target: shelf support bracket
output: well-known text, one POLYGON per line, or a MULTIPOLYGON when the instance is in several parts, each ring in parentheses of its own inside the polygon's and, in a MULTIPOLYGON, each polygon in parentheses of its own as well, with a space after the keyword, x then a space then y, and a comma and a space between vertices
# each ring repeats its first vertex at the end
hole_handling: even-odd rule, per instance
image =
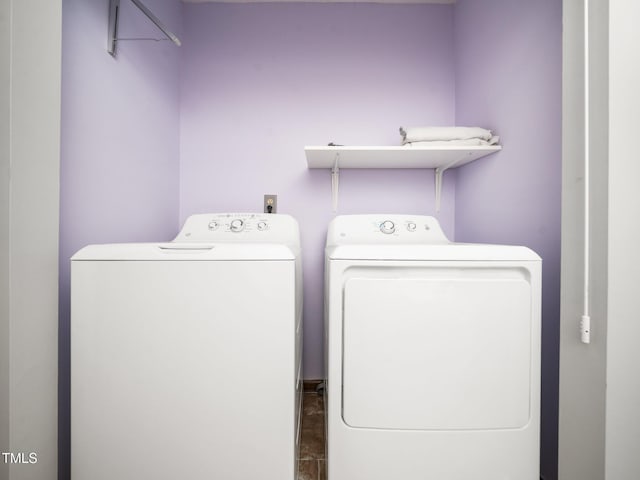
POLYGON ((435 168, 435 204, 436 212, 440 212, 441 203, 442 189, 443 179, 443 175, 445 171, 456 166, 459 162, 459 160, 456 160, 446 165, 439 167, 435 168))
POLYGON ((339 185, 339 158, 340 154, 336 153, 334 164, 331 171, 332 188, 332 207, 334 214, 337 210, 338 203, 339 185))
POLYGON ((446 168, 439 167, 435 169, 435 204, 436 212, 440 211, 443 174, 446 168))

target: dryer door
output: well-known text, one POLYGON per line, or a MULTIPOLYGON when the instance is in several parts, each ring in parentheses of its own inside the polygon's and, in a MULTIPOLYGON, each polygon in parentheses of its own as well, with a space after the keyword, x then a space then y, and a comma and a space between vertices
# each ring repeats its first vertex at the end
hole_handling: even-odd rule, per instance
POLYGON ((526 426, 531 416, 532 300, 530 279, 526 269, 515 267, 479 268, 470 263, 457 262, 454 266, 385 269, 381 268, 354 268, 345 277, 343 295, 343 420, 351 427, 387 429, 437 430, 514 429, 526 426))

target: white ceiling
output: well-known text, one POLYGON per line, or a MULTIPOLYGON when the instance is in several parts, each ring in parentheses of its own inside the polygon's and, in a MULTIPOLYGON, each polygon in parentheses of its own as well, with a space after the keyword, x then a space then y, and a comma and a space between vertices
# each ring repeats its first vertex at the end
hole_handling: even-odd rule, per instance
POLYGON ((376 3, 399 4, 453 4, 457 0, 182 0, 183 3, 376 3))

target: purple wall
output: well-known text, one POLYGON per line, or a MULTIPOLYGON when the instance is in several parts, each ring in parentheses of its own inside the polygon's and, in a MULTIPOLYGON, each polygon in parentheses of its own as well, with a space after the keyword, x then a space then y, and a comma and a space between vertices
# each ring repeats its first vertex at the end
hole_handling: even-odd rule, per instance
MULTIPOLYGON (((62 116, 60 262, 60 319, 59 442, 60 446, 59 479, 69 479, 69 257, 86 244, 171 239, 178 229, 179 123, 179 49, 168 42, 121 42, 116 59, 106 53, 108 6, 107 1, 63 0, 62 116)), ((158 36, 158 32, 130 1, 122 1, 119 36, 158 36)), ((174 0, 145 0, 145 4, 171 28, 179 32, 181 21, 181 4, 174 0)))
MULTIPOLYGON (((181 94, 181 220, 192 213, 212 211, 262 211, 262 194, 277 193, 279 212, 292 214, 301 224, 304 269, 304 377, 321 378, 323 374, 322 338, 323 312, 323 253, 327 224, 332 219, 329 171, 308 170, 303 149, 305 145, 324 145, 330 142, 354 145, 399 145, 399 126, 452 123, 454 119, 453 30, 453 9, 451 5, 282 4, 185 4, 181 94)), ((434 214, 433 171, 345 171, 341 173, 339 214, 381 212, 434 214)), ((441 220, 447 233, 453 234, 454 173, 446 179, 441 220)))
POLYGON ((560 283, 561 107, 562 65, 562 0, 518 2, 511 0, 459 0, 454 9, 456 97, 456 123, 461 124, 476 124, 494 129, 501 137, 503 148, 501 152, 459 169, 457 173, 455 226, 457 241, 521 244, 529 246, 543 257, 542 446, 542 472, 546 480, 557 479, 557 422, 560 283))

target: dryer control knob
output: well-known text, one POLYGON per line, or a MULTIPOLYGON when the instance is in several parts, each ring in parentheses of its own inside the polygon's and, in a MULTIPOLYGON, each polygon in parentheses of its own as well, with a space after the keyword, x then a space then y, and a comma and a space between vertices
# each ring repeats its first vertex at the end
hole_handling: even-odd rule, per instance
POLYGON ((218 222, 214 221, 211 221, 208 225, 209 230, 216 230, 219 226, 218 222))
POLYGON ((416 225, 414 222, 409 222, 407 225, 407 230, 412 232, 415 231, 417 226, 416 225))
POLYGON ((394 233, 395 229, 395 224, 391 221, 388 220, 383 222, 380 225, 380 230, 381 232, 386 234, 390 234, 394 233))
POLYGON ((267 229, 268 226, 266 222, 262 221, 260 222, 258 222, 257 226, 258 230, 262 231, 267 229))
POLYGON ((239 219, 235 219, 230 222, 230 230, 233 232, 238 232, 242 231, 244 227, 244 223, 243 220, 239 219))

